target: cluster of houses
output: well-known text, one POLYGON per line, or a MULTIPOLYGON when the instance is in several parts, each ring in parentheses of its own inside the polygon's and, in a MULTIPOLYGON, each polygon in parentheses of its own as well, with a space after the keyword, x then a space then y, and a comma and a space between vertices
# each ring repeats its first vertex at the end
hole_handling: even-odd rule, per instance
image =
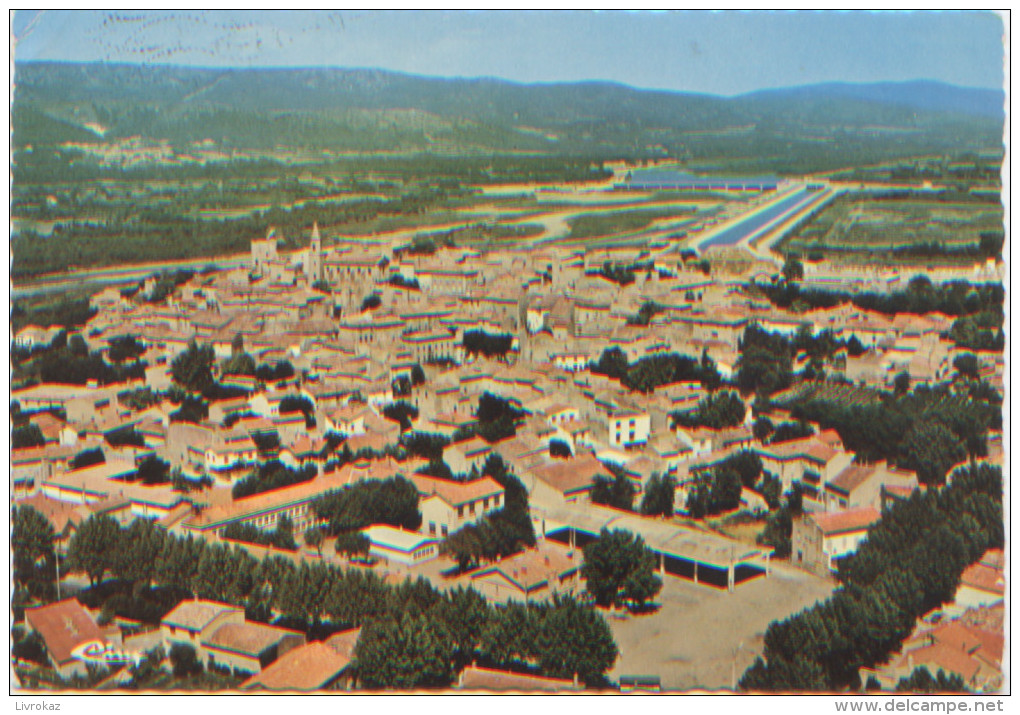
MULTIPOLYGON (((232 523, 272 530, 287 516, 297 537, 318 523, 310 504, 324 493, 370 479, 405 476, 419 490, 422 524, 417 534, 377 524, 366 530, 374 556, 400 574, 436 560, 442 539, 505 505, 504 487, 480 473, 490 455, 498 454, 527 489, 538 536, 569 533, 566 542, 542 538, 538 547, 463 577, 493 601, 538 599, 577 587, 579 567, 574 538, 620 518, 590 505, 595 479, 623 470, 640 496, 653 475, 673 475, 677 479, 676 506, 682 512, 692 480, 741 449, 753 449, 786 489, 800 482, 808 515, 794 527, 793 562, 826 575, 839 557, 851 553, 884 506, 918 488, 916 475, 885 464, 858 464, 833 431, 769 446, 753 438, 750 409, 742 426, 722 430, 673 427, 671 413, 693 410, 708 393, 699 383, 675 383, 641 395, 588 368, 607 348, 618 348, 630 362, 668 352, 710 357, 724 378, 734 375, 740 337, 750 324, 788 335, 829 330, 842 340, 854 335, 868 349, 857 358, 841 352, 827 368, 858 384, 882 386, 906 370, 914 382, 935 382, 948 377, 957 348, 942 338, 953 319, 939 315, 886 317, 848 305, 794 315, 755 300, 741 287, 762 269, 750 263, 733 275, 719 269, 708 275, 673 252, 638 249, 509 249, 484 253, 462 247, 415 253, 387 238, 338 238, 327 248, 316 225, 308 249, 286 256, 278 251, 276 234, 252 242, 249 267, 196 275, 158 302, 148 302, 157 282, 148 280, 134 296, 109 287, 90 299, 96 313, 78 333, 90 350, 105 353, 116 339, 133 338, 144 347, 145 380, 111 385, 40 384, 15 391, 12 398, 44 436, 45 444, 12 452, 12 494, 53 522, 61 549, 83 518, 107 513, 124 525, 137 518, 151 519, 170 532, 220 539, 232 523), (216 374, 221 384, 235 388, 230 397, 209 402, 208 418, 198 423, 172 421, 177 406, 161 393, 171 386, 171 365, 192 341, 212 347, 218 362, 245 352, 278 379, 216 374), (486 393, 503 398, 523 414, 513 436, 492 445, 476 437, 450 442, 441 455, 456 480, 426 475, 426 460, 395 459, 404 430, 385 410, 399 401, 415 408, 410 430, 453 438, 475 422, 479 398, 486 393), (315 474, 307 481, 234 500, 230 487, 269 458, 315 474), (178 483, 146 485, 134 479, 141 462, 152 455, 164 460, 194 487, 182 491, 178 483), (466 351, 465 335, 473 330, 510 338, 508 354, 490 359, 466 351), (629 284, 619 285, 598 272, 606 263, 637 267, 629 284), (76 454, 100 450, 102 461, 72 469, 76 454), (337 435, 355 458, 337 467, 337 435), (634 319, 648 303, 657 307, 647 324, 634 319), (551 455, 552 444, 565 445, 569 454, 551 455), (309 413, 281 408, 300 403, 309 413), (137 402, 145 387, 153 399, 137 402)), ((236 608, 184 603, 163 621, 165 640, 184 639, 224 664, 255 674, 250 687, 274 688, 282 668, 302 673, 305 662, 330 662, 312 677, 324 687, 337 682, 350 655, 349 642, 305 644, 299 636, 245 621, 236 608)), ((736 567, 756 560, 767 574, 769 550, 736 549, 722 537, 633 517, 633 526, 655 545, 663 572, 700 576, 718 569, 724 586, 734 587, 736 567)), ((53 336, 31 325, 14 337, 17 345, 36 350, 53 336)), ((1001 391, 1002 355, 979 355, 983 372, 1001 391)), ((745 488, 744 506, 760 509, 762 497, 745 488)))
POLYGON ((963 572, 954 601, 919 618, 912 633, 904 642, 901 649, 881 667, 861 670, 862 683, 873 676, 884 689, 895 689, 900 679, 908 677, 918 668, 925 667, 933 676, 939 672, 960 677, 968 691, 980 693, 1000 692, 1004 686, 1003 655, 1005 640, 1005 555, 1001 549, 991 549, 963 572))

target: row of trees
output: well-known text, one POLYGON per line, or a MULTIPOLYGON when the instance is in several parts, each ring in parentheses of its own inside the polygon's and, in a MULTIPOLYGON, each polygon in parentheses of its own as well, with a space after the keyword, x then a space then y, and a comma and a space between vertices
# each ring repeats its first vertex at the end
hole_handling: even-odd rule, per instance
POLYGON ((705 388, 711 390, 718 388, 722 381, 715 364, 704 351, 701 360, 675 353, 661 354, 644 357, 631 364, 621 349, 615 347, 604 350, 598 361, 590 365, 591 372, 619 380, 628 390, 649 393, 663 385, 684 381, 700 381, 705 388))
POLYGON ((235 523, 229 525, 224 529, 223 538, 228 539, 259 545, 267 545, 286 550, 295 551, 298 547, 293 535, 293 524, 289 518, 283 516, 279 520, 275 529, 270 532, 265 531, 249 524, 235 523))
MULTIPOLYGON (((551 604, 494 608, 476 591, 460 588, 441 593, 422 578, 391 587, 371 571, 343 570, 321 563, 297 565, 282 556, 270 556, 259 562, 242 549, 169 534, 143 519, 122 530, 110 517, 100 516, 85 520, 70 542, 69 568, 86 572, 95 587, 81 596, 90 604, 103 593, 99 585, 108 573, 124 581, 128 592, 147 599, 155 583, 163 593, 158 607, 145 618, 154 623, 189 595, 245 606, 247 617, 311 631, 327 624, 330 631, 363 626, 355 654, 354 670, 363 686, 383 688, 448 687, 456 671, 471 661, 558 677, 578 677, 589 685, 602 685, 618 654, 607 624, 597 612, 569 597, 557 597, 551 604)), ((52 534, 44 530, 45 519, 29 507, 14 512, 15 577, 23 584, 52 552, 52 534)), ((120 612, 130 605, 129 598, 120 600, 120 612)))
POLYGON ((913 629, 916 618, 954 597, 962 571, 990 548, 1004 547, 1004 525, 1002 505, 1003 475, 999 467, 983 464, 959 469, 946 489, 915 493, 909 500, 895 504, 871 530, 856 552, 840 563, 838 574, 841 586, 830 599, 783 621, 772 623, 766 631, 764 654, 744 673, 739 686, 745 690, 837 690, 860 687, 858 669, 885 662, 913 629))
POLYGON ((316 465, 310 464, 298 469, 289 468, 276 459, 272 459, 261 464, 253 470, 246 476, 235 483, 232 488, 232 496, 235 500, 279 488, 306 482, 312 480, 317 474, 316 465))
POLYGON ((503 360, 512 348, 513 336, 509 334, 490 334, 482 330, 473 330, 463 333, 463 345, 467 355, 481 355, 487 358, 495 358, 503 360))
POLYGON ((419 510, 419 494, 415 485, 400 475, 384 480, 368 479, 338 490, 332 490, 313 501, 309 507, 318 520, 324 520, 326 533, 334 536, 342 533, 357 531, 373 524, 386 524, 411 531, 417 531, 421 524, 421 514, 419 510))
POLYGON ((746 413, 746 406, 738 394, 732 391, 718 391, 709 395, 701 400, 694 411, 688 412, 677 411, 670 414, 675 426, 692 428, 703 427, 714 429, 719 429, 738 426, 743 423, 746 413))
POLYGON ((753 324, 746 328, 738 345, 740 354, 737 362, 736 384, 743 393, 758 392, 766 396, 789 387, 793 379, 792 365, 793 353, 789 340, 781 334, 767 331, 753 324))
POLYGON ((964 392, 947 385, 919 386, 908 394, 888 395, 878 404, 846 404, 834 401, 813 399, 794 406, 790 413, 798 419, 836 430, 847 448, 864 461, 887 460, 918 473, 918 480, 925 484, 942 484, 949 468, 969 456, 980 457, 987 454, 987 434, 989 429, 1002 429, 1002 398, 988 386, 981 389, 977 383, 972 391, 969 384, 964 392))

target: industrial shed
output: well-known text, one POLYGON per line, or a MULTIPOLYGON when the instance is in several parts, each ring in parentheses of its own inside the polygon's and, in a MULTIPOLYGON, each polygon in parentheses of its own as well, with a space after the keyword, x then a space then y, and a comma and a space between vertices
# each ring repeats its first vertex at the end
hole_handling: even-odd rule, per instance
POLYGON ((688 173, 656 169, 634 171, 628 174, 623 184, 617 188, 639 191, 672 190, 724 191, 776 191, 780 180, 773 176, 738 177, 700 176, 688 173))
POLYGON ((541 516, 540 532, 548 539, 580 548, 597 539, 602 529, 621 529, 639 535, 659 559, 659 570, 662 575, 671 575, 731 591, 739 584, 770 573, 771 548, 750 545, 716 534, 706 532, 652 518, 647 518, 613 509, 586 504, 584 509, 561 508, 548 510, 541 516))

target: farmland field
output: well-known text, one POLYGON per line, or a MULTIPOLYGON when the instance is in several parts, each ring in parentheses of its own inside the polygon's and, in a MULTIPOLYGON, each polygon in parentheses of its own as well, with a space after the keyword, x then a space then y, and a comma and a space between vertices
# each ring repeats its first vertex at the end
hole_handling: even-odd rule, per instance
POLYGON ((642 209, 604 213, 594 213, 581 215, 569 221, 570 229, 569 238, 574 239, 609 236, 614 234, 644 229, 654 222, 660 219, 687 217, 691 212, 689 207, 678 207, 674 209, 642 209))
POLYGON ((787 408, 791 407, 795 404, 813 400, 834 402, 845 406, 864 405, 878 403, 882 394, 872 388, 833 383, 802 382, 780 393, 773 395, 769 400, 774 404, 787 408))
POLYGON ((974 201, 948 202, 910 198, 871 198, 861 195, 847 195, 834 201, 799 232, 786 241, 785 249, 796 251, 864 251, 895 250, 913 246, 932 245, 950 249, 978 245, 983 232, 1002 230, 1003 210, 1000 204, 974 201))

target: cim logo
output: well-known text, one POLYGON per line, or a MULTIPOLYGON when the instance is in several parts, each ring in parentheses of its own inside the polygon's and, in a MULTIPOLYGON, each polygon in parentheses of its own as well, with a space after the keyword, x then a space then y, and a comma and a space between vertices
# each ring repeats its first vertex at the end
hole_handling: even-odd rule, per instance
POLYGON ((140 654, 122 650, 111 644, 98 640, 93 640, 78 646, 72 651, 71 656, 76 659, 88 663, 93 663, 105 665, 121 665, 129 663, 139 664, 141 658, 140 654))

